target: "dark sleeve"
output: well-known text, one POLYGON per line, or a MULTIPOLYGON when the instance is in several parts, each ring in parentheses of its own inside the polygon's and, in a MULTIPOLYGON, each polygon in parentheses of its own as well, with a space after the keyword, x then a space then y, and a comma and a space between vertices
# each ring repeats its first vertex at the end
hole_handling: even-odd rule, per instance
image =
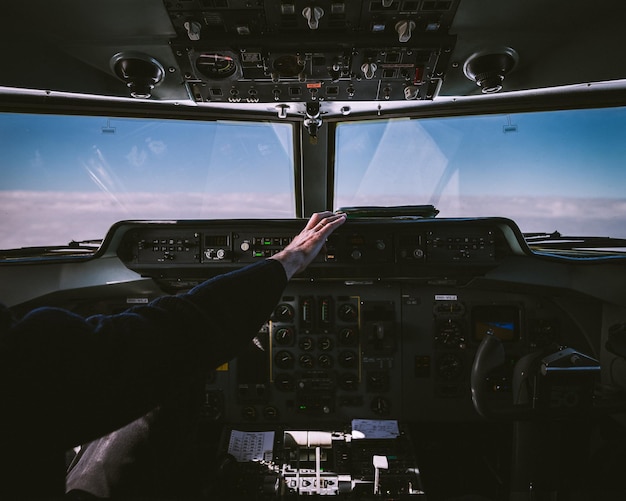
POLYGON ((287 282, 283 266, 275 260, 266 261, 211 279, 184 294, 162 297, 144 306, 139 306, 117 315, 99 315, 85 319, 64 310, 46 307, 32 312, 14 326, 3 348, 13 353, 15 362, 10 369, 14 381, 18 381, 26 387, 12 395, 26 408, 45 409, 50 423, 55 422, 68 436, 62 440, 74 443, 91 439, 125 424, 165 401, 186 385, 192 384, 208 370, 231 358, 254 337, 260 327, 269 317, 287 282))

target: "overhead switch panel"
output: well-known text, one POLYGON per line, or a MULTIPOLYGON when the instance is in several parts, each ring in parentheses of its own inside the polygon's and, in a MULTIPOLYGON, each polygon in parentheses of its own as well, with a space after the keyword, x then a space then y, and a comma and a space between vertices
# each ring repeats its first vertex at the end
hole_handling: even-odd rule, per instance
POLYGON ((177 35, 171 43, 186 86, 196 102, 259 102, 362 101, 429 100, 434 98, 445 77, 450 55, 457 40, 449 32, 459 1, 357 1, 343 2, 331 0, 301 1, 198 0, 179 2, 164 2, 177 35))

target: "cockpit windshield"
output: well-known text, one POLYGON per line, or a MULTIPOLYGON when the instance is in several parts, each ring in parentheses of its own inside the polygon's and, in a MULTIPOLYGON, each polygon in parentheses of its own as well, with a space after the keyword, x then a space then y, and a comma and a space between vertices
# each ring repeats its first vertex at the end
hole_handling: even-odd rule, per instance
POLYGON ((563 235, 582 235, 626 238, 626 141, 626 108, 593 109, 439 118, 382 120, 345 123, 338 126, 336 132, 335 203, 337 207, 420 204, 431 204, 439 210, 439 217, 464 217, 501 216, 513 219, 524 233, 556 231, 563 235))
POLYGON ((112 224, 119 220, 140 219, 289 218, 295 215, 293 148, 292 126, 286 123, 206 121, 196 121, 24 114, 0 114, 0 149, 2 153, 0 176, 0 204, 2 215, 0 230, 0 249, 47 245, 62 245, 72 241, 102 239, 112 224))
MULTIPOLYGON (((295 123, 286 121, 215 121, 42 114, 0 113, 0 145, 2 153, 0 176, 0 250, 101 240, 114 222, 131 219, 294 218, 297 214, 295 123)), ((626 142, 626 107, 516 113, 346 121, 335 127, 334 162, 330 162, 328 178, 335 180, 332 207, 434 205, 440 218, 498 216, 513 219, 525 234, 626 238, 626 142)))

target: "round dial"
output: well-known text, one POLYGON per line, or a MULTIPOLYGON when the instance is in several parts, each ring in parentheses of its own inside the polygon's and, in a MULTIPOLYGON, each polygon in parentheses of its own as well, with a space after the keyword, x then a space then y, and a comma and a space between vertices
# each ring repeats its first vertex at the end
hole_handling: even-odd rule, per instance
POLYGON ((309 369, 313 368, 314 366, 314 360, 312 355, 308 354, 301 354, 299 358, 299 364, 302 368, 309 369))
POLYGON ((295 388, 295 384, 292 378, 289 374, 278 374, 275 379, 275 384, 276 388, 282 391, 291 391, 295 388))
POLYGON ((457 321, 450 319, 438 324, 436 333, 435 334, 435 341, 439 346, 447 348, 465 348, 466 342, 461 324, 457 321))
POLYGON ((282 77, 294 77, 299 75, 303 70, 304 66, 297 55, 292 55, 288 54, 286 55, 282 55, 278 57, 274 60, 273 65, 274 71, 278 73, 282 77))
POLYGON ((273 317, 275 321, 284 322, 292 322, 294 318, 295 313, 293 308, 290 304, 282 303, 275 308, 273 317))
POLYGON ((318 363, 321 368, 328 368, 332 367, 333 363, 333 360, 331 356, 327 354, 323 354, 318 357, 318 363))
POLYGON ((358 380, 358 375, 350 373, 345 373, 347 374, 342 374, 339 378, 339 385, 342 390, 352 391, 357 389, 359 381, 358 380))
POLYGON ((319 349, 323 351, 327 351, 331 349, 332 347, 332 340, 328 337, 322 337, 319 341, 318 343, 319 349))
POLYGON ((281 369, 289 369, 293 367, 294 363, 294 358, 292 354, 287 351, 283 350, 276 353, 274 360, 277 367, 281 369))
POLYGON ((227 55, 215 53, 200 54, 196 60, 196 68, 201 74, 211 79, 223 79, 231 76, 237 71, 237 65, 233 57, 227 55))
POLYGON ((340 306, 338 313, 339 318, 343 321, 348 322, 356 320, 357 316, 357 309, 355 305, 350 303, 345 303, 340 306))
POLYGON ((457 379, 461 374, 463 366, 462 361, 459 356, 449 353, 442 356, 439 360, 437 366, 437 372, 442 379, 447 381, 451 381, 457 379))
POLYGON ((278 416, 278 410, 276 407, 272 406, 268 406, 263 409, 263 416, 267 419, 276 419, 278 416))
POLYGON ((275 334, 275 339, 278 344, 283 346, 292 344, 294 337, 294 333, 292 329, 285 327, 277 330, 275 334))
POLYGON ((314 344, 312 338, 308 337, 303 337, 299 342, 299 346, 302 350, 307 351, 309 351, 313 349, 314 344))
POLYGON ((349 328, 344 328, 339 333, 339 341, 341 345, 348 346, 355 346, 358 340, 358 335, 355 329, 349 328))
POLYGON ((349 351, 343 351, 339 356, 339 362, 342 367, 349 368, 355 367, 357 364, 357 357, 355 352, 349 351))

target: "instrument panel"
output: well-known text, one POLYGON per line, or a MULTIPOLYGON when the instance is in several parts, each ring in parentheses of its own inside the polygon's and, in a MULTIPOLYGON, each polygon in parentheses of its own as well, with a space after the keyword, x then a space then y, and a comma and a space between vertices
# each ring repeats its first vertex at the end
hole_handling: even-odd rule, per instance
MULTIPOLYGON (((325 248, 305 272, 290 281, 280 301, 245 353, 213 372, 206 384, 204 416, 210 421, 268 424, 285 423, 299 424, 348 422, 355 417, 366 419, 397 419, 403 422, 479 419, 470 401, 470 371, 475 352, 484 336, 492 333, 504 343, 508 364, 492 377, 492 400, 511 404, 512 392, 511 370, 518 359, 533 350, 565 340, 579 342, 585 338, 576 320, 544 290, 488 281, 489 273, 511 261, 534 260, 513 221, 499 218, 469 219, 371 219, 350 219, 329 238, 325 248)), ((154 280, 165 292, 181 292, 209 277, 270 257, 284 247, 306 222, 302 221, 217 220, 213 221, 145 222, 121 222, 113 231, 117 255, 126 267, 154 280)))
MULTIPOLYGON (((523 239, 512 222, 504 219, 487 218, 467 220, 439 220, 435 223, 428 220, 352 220, 330 237, 321 253, 304 275, 340 279, 345 272, 351 277, 374 277, 397 278, 417 276, 441 266, 452 266, 459 271, 495 266, 499 259, 515 254, 525 254, 523 239)), ((117 253, 125 265, 146 275, 156 266, 160 273, 179 272, 186 269, 199 272, 237 267, 270 257, 285 247, 302 227, 302 223, 287 220, 267 222, 262 225, 254 221, 225 221, 215 220, 208 227, 200 222, 179 222, 175 225, 144 222, 140 226, 127 228, 117 253)))

